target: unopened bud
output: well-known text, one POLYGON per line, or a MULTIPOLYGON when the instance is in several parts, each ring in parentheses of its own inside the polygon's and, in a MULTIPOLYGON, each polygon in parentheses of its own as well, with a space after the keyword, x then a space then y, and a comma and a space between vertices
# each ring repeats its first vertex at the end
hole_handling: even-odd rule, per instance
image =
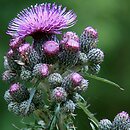
POLYGON ((51 98, 53 98, 51 99, 57 102, 62 102, 66 100, 67 96, 67 94, 64 88, 60 87, 56 87, 52 92, 51 98))
POLYGON ((69 112, 73 113, 75 109, 76 106, 75 103, 71 100, 67 101, 66 101, 63 107, 63 109, 65 112, 69 112))
POLYGON ((48 76, 49 74, 49 68, 47 64, 43 64, 41 63, 36 65, 35 65, 33 69, 33 75, 37 77, 44 78, 48 76))
POLYGON ((95 48, 91 50, 90 50, 87 56, 88 57, 88 61, 93 64, 99 64, 103 62, 104 58, 104 54, 100 49, 96 48, 95 48))
POLYGON ((9 90, 9 92, 13 99, 17 102, 21 102, 29 98, 29 93, 27 89, 27 88, 22 85, 18 83, 14 83, 16 84, 12 84, 9 90))
POLYGON ((61 85, 63 79, 61 75, 58 73, 54 73, 50 75, 48 79, 48 81, 51 85, 52 87, 56 87, 61 85))
POLYGON ((106 119, 102 119, 101 121, 100 119, 99 126, 99 130, 112 130, 112 124, 110 120, 106 119))

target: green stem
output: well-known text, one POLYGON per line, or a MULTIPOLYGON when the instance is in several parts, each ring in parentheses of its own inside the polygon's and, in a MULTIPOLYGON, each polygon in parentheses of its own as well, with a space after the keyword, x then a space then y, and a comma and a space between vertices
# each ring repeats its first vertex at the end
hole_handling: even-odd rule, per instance
POLYGON ((57 120, 60 110, 60 104, 58 104, 58 106, 56 108, 55 113, 50 124, 49 129, 49 130, 53 130, 56 125, 57 120))
POLYGON ((64 118, 63 114, 60 113, 59 116, 58 122, 58 126, 59 130, 64 130, 65 129, 64 126, 64 118))
POLYGON ((37 80, 37 81, 34 85, 30 92, 30 96, 28 102, 28 104, 25 112, 26 114, 29 110, 29 108, 33 98, 36 91, 36 90, 35 86, 36 87, 39 85, 40 81, 41 80, 37 80))
POLYGON ((91 119, 98 128, 99 121, 98 123, 98 121, 94 116, 88 109, 84 103, 79 102, 77 103, 78 107, 79 107, 87 114, 90 119, 90 121, 91 119))

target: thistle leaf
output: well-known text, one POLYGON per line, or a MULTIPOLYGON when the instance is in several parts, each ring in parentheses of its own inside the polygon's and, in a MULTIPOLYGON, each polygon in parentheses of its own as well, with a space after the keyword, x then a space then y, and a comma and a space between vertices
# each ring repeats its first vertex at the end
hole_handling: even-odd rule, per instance
POLYGON ((114 86, 119 88, 119 89, 123 91, 124 89, 117 84, 107 79, 99 77, 98 76, 86 73, 85 74, 84 76, 87 77, 100 81, 114 86))

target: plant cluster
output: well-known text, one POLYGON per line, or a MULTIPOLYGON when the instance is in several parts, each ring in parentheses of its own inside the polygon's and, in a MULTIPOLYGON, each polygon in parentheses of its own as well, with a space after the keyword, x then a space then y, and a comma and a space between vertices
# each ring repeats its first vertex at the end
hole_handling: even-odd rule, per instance
MULTIPOLYGON (((105 82, 118 86, 112 82, 98 77, 94 77, 94 74, 98 74, 100 70, 100 65, 104 59, 104 54, 101 49, 97 48, 98 42, 98 32, 93 28, 89 26, 85 28, 79 37, 75 32, 69 31, 62 33, 62 30, 68 28, 72 26, 76 23, 76 14, 72 11, 66 11, 66 8, 62 8, 62 6, 58 6, 55 4, 46 3, 44 4, 37 4, 20 12, 9 24, 7 34, 11 36, 9 46, 9 50, 4 58, 4 65, 5 71, 2 76, 3 80, 9 83, 10 87, 5 93, 4 98, 8 105, 8 110, 14 113, 19 116, 24 117, 28 116, 32 114, 36 115, 36 123, 27 126, 30 127, 23 129, 30 130, 54 130, 75 130, 76 128, 73 122, 73 118, 75 117, 75 108, 82 108, 92 121, 99 129, 104 130, 109 130, 111 126, 111 122, 108 120, 101 120, 99 123, 94 116, 88 111, 85 99, 82 97, 82 93, 86 91, 90 82, 86 79, 86 75, 105 82), (26 39, 31 36, 33 40, 29 43, 26 39)), ((118 119, 114 119, 115 124, 117 125, 120 118, 118 115, 118 119)), ((124 115, 121 119, 124 124, 124 115)), ((122 130, 126 130, 126 127, 123 126, 122 130)), ((91 124, 93 129, 95 129, 94 125, 91 124)))

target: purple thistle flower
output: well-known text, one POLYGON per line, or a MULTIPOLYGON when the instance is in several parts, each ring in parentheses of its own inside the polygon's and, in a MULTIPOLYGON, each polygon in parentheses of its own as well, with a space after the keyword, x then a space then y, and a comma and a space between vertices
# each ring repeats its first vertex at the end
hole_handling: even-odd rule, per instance
POLYGON ((60 43, 63 44, 70 40, 75 40, 73 41, 79 42, 79 38, 77 34, 73 32, 69 31, 70 32, 67 32, 64 34, 62 39, 60 43))
POLYGON ((52 100, 57 101, 55 102, 59 102, 66 101, 67 95, 67 94, 64 88, 60 87, 56 87, 52 92, 51 96, 52 100))
POLYGON ((20 89, 21 85, 20 87, 19 83, 16 83, 12 85, 11 86, 9 90, 9 92, 11 95, 20 89))
POLYGON ((80 46, 79 42, 72 40, 70 40, 64 44, 66 50, 69 50, 71 52, 78 52, 80 48, 80 46))
POLYGON ((76 73, 73 73, 71 76, 71 80, 72 82, 75 86, 80 85, 80 84, 83 79, 83 78, 80 74, 76 73))
POLYGON ((17 17, 12 20, 9 25, 7 33, 8 34, 12 36, 14 38, 18 37, 19 38, 23 38, 27 36, 31 36, 35 37, 35 34, 40 34, 44 33, 51 34, 60 34, 62 29, 68 28, 72 26, 76 23, 76 14, 71 11, 73 10, 66 12, 66 8, 63 8, 62 10, 62 6, 57 6, 56 4, 44 3, 46 4, 42 3, 44 4, 36 4, 35 6, 31 6, 30 8, 25 9, 18 14, 17 17))
POLYGON ((15 101, 20 103, 21 102, 29 98, 29 93, 26 87, 19 83, 15 83, 11 85, 9 89, 9 92, 12 97, 14 100, 15 101))
POLYGON ((43 77, 45 77, 49 75, 49 68, 47 64, 42 64, 42 65, 39 69, 40 72, 43 77))
POLYGON ((59 50, 59 44, 57 42, 53 41, 47 41, 47 42, 43 44, 43 49, 46 55, 47 54, 48 56, 52 56, 58 54, 59 50))
POLYGON ((96 30, 89 26, 90 27, 86 27, 83 33, 87 35, 89 35, 87 36, 93 38, 97 39, 98 38, 98 34, 96 30))
POLYGON ((44 78, 42 77, 47 77, 49 74, 49 68, 48 64, 44 64, 41 63, 37 64, 34 66, 33 73, 34 76, 44 78))

